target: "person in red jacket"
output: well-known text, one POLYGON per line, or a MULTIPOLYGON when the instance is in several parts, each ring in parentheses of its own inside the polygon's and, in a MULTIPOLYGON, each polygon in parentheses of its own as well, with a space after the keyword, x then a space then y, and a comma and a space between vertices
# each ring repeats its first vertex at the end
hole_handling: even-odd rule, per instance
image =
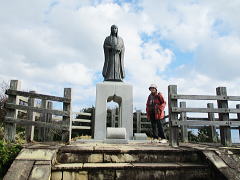
POLYGON ((161 139, 160 142, 165 143, 163 142, 167 142, 166 137, 165 137, 162 125, 161 120, 164 119, 164 109, 166 105, 166 101, 164 99, 163 95, 159 92, 157 92, 157 87, 155 84, 151 84, 149 88, 149 89, 151 92, 147 100, 146 107, 147 119, 151 121, 153 136, 153 138, 155 142, 159 139, 161 139))

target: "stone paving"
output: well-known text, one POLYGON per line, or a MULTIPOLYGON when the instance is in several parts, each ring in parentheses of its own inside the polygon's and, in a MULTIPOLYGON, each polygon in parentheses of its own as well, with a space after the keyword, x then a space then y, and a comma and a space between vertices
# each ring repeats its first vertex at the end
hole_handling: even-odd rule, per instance
MULTIPOLYGON (((141 169, 145 167, 146 172, 152 172, 157 177, 171 175, 171 173, 174 178, 172 169, 185 168, 186 173, 190 167, 194 168, 194 167, 202 169, 202 174, 206 173, 206 165, 192 162, 200 162, 196 154, 198 152, 202 152, 205 158, 208 162, 228 179, 240 179, 240 146, 224 147, 218 144, 203 144, 181 143, 179 147, 171 147, 167 144, 153 143, 151 141, 137 142, 131 141, 127 144, 106 144, 99 142, 92 142, 74 142, 69 145, 58 143, 46 143, 26 144, 11 166, 7 174, 5 175, 4 180, 8 180, 39 179, 43 180, 48 179, 58 180, 63 179, 97 179, 103 177, 107 177, 115 179, 124 179, 125 175, 124 174, 125 171, 137 177, 141 173, 141 169), (60 163, 58 157, 61 162, 61 153, 66 157, 62 159, 71 162, 69 163, 60 163), (100 169, 102 173, 95 171, 96 167, 100 169), (191 153, 188 158, 184 153, 191 153), (163 159, 164 161, 159 161, 159 159, 163 159), (166 169, 160 171, 159 169, 166 169)), ((147 177, 147 174, 142 174, 142 177, 147 177)))

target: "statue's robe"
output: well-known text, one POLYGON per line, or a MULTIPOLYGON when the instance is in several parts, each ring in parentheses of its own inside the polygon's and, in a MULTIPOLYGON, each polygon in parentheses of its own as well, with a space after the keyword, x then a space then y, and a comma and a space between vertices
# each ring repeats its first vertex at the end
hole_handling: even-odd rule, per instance
POLYGON ((104 42, 104 50, 105 60, 103 69, 102 73, 104 78, 104 81, 123 81, 121 80, 125 77, 124 66, 124 49, 125 51, 123 39, 120 37, 111 35, 107 37, 106 38, 104 42))

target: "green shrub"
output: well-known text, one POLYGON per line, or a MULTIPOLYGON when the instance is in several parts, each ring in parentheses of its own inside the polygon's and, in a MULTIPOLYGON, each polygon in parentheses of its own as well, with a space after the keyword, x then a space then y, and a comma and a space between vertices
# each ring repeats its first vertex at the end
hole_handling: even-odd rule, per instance
POLYGON ((16 157, 22 148, 23 147, 19 144, 9 143, 5 143, 4 141, 0 140, 0 179, 2 179, 2 178, 5 174, 12 163, 13 161, 16 157))
POLYGON ((2 125, 0 123, 0 139, 1 141, 4 137, 4 129, 2 125))

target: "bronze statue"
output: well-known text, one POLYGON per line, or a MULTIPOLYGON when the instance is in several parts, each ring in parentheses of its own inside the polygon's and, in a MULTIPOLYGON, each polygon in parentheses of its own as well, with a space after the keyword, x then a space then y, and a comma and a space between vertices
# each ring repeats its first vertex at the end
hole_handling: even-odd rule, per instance
POLYGON ((102 73, 104 78, 104 81, 122 81, 125 76, 124 67, 124 52, 125 48, 124 47, 124 43, 122 38, 118 36, 118 28, 116 25, 112 25, 111 28, 111 32, 110 36, 106 37, 106 38, 103 45, 104 49, 105 60, 103 69, 102 73))

